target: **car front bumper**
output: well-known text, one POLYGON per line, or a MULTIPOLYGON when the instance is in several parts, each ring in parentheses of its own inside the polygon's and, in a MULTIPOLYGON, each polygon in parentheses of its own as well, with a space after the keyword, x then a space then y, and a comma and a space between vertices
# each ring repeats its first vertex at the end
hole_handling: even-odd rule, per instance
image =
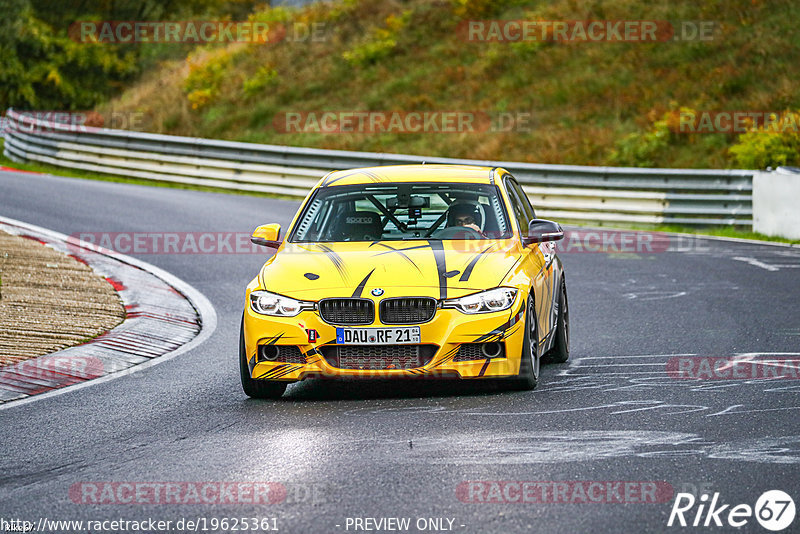
MULTIPOLYGON (((294 317, 277 317, 258 314, 248 306, 244 314, 243 328, 244 344, 251 378, 294 382, 312 377, 411 378, 416 377, 435 378, 456 377, 465 379, 506 377, 518 375, 524 337, 525 313, 524 300, 519 295, 510 309, 499 312, 469 315, 454 309, 438 309, 432 320, 415 326, 420 326, 420 347, 427 347, 419 353, 426 353, 419 366, 386 368, 398 362, 390 354, 397 354, 397 347, 415 347, 415 345, 371 345, 362 351, 369 363, 358 368, 342 368, 336 356, 338 347, 353 347, 336 344, 336 326, 324 322, 317 311, 305 311, 294 317), (503 350, 499 356, 489 358, 479 350, 481 344, 499 343, 503 350), (259 346, 270 345, 278 349, 279 356, 276 361, 265 360, 259 346)), ((377 321, 372 324, 357 326, 367 328, 392 328, 398 325, 385 325, 377 321)), ((270 354, 274 355, 275 349, 269 348, 270 354)))

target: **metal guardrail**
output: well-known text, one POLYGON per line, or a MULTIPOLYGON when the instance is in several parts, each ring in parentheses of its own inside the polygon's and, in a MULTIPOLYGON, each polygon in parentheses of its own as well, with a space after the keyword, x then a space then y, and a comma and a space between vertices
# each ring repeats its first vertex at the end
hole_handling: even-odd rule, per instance
POLYGON ((693 226, 730 225, 752 226, 752 179, 754 171, 729 170, 658 169, 556 165, 414 156, 410 155, 329 150, 235 142, 76 126, 45 121, 10 109, 7 113, 4 154, 15 162, 36 161, 63 167, 151 180, 183 183, 235 190, 263 192, 302 198, 327 171, 368 166, 425 163, 461 164, 505 167, 518 179, 530 197, 539 216, 565 221, 589 223, 677 224, 693 226))

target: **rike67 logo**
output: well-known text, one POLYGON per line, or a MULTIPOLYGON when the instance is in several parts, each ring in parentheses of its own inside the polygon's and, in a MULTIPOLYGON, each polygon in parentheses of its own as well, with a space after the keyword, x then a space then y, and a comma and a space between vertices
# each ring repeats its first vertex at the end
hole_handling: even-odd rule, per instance
POLYGON ((709 503, 709 494, 702 494, 697 500, 692 493, 677 493, 668 521, 667 526, 719 527, 728 526, 735 528, 740 528, 747 524, 754 516, 758 523, 764 528, 771 531, 782 531, 792 524, 796 515, 795 504, 791 496, 781 490, 769 490, 760 496, 753 507, 747 504, 740 504, 733 506, 729 504, 721 504, 719 492, 714 493, 709 503))

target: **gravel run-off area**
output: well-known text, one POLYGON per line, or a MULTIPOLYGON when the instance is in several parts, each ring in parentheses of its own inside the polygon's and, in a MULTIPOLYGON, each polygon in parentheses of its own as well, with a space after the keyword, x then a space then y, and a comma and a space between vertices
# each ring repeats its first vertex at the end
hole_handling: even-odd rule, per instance
POLYGON ((0 232, 0 367, 60 350, 86 341, 112 329, 125 319, 125 308, 111 283, 96 273, 88 266, 35 240, 0 232))

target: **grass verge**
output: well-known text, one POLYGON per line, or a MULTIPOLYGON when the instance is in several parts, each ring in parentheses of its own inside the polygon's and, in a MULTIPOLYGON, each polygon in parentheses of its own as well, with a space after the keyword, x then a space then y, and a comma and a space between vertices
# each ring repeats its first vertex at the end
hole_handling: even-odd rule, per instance
MULTIPOLYGON (((800 245, 800 240, 795 240, 781 237, 771 236, 734 226, 696 227, 677 225, 657 225, 631 224, 627 225, 611 223, 604 223, 600 226, 590 223, 586 223, 585 226, 590 227, 599 227, 603 229, 616 230, 631 230, 653 232, 658 232, 695 235, 699 237, 708 236, 747 240, 789 244, 794 245, 800 245)), ((579 223, 569 223, 564 226, 579 226, 579 223)))
POLYGON ((702 235, 740 239, 763 241, 775 242, 791 244, 800 244, 800 240, 794 240, 780 237, 768 236, 764 234, 747 230, 742 230, 735 227, 713 227, 700 229, 676 225, 660 225, 655 228, 656 231, 675 233, 680 233, 702 235))

